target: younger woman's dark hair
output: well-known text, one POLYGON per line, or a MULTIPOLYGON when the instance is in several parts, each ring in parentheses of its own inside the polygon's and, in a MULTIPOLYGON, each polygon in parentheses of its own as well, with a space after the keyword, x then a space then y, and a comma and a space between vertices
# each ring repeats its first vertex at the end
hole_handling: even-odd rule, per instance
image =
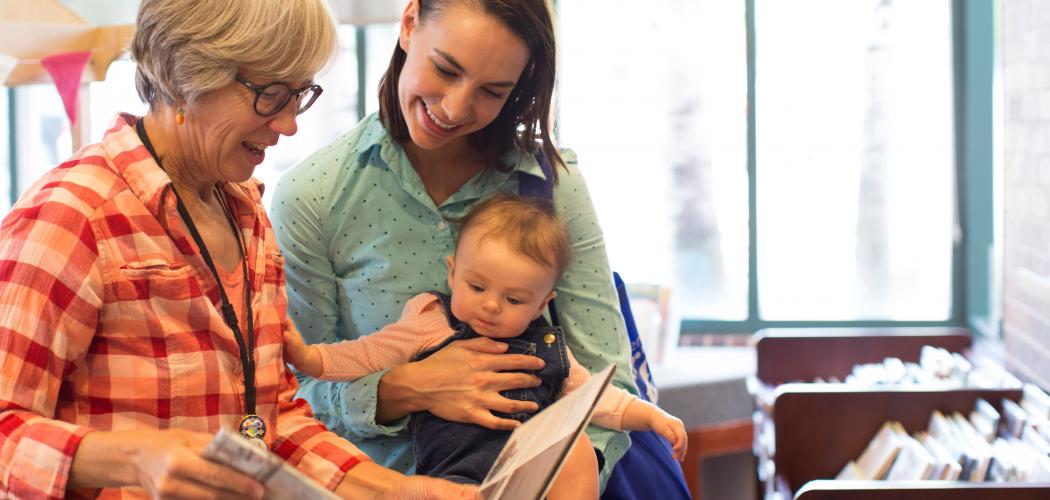
MULTIPOLYGON (((452 1, 462 2, 479 9, 498 20, 526 44, 530 52, 529 59, 515 87, 510 93, 499 114, 489 125, 470 136, 473 145, 483 152, 488 164, 502 170, 509 169, 500 161, 503 155, 515 147, 532 155, 539 151, 554 165, 566 166, 551 137, 551 106, 555 82, 555 69, 556 59, 554 26, 548 0, 419 0, 418 24, 422 25, 440 16, 452 1)), ((411 139, 399 102, 398 83, 407 55, 398 43, 395 48, 388 68, 381 81, 379 90, 380 118, 390 135, 400 143, 411 139)), ((555 183, 558 177, 557 169, 552 169, 555 183)))

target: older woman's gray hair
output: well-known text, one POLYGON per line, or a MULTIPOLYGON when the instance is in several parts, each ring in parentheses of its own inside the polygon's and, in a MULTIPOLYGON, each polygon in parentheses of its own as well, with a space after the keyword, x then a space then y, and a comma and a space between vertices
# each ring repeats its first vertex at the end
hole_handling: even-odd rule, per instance
POLYGON ((132 58, 137 62, 136 85, 139 97, 152 104, 158 99, 169 105, 179 105, 191 102, 203 94, 227 85, 238 73, 249 80, 294 82, 312 77, 324 66, 338 45, 335 25, 326 0, 143 0, 138 11, 137 28, 131 46, 132 58))

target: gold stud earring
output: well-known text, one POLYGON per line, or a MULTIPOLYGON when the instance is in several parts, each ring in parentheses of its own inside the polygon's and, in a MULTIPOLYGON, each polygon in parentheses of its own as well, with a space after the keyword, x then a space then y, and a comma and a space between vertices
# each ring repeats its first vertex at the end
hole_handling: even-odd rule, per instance
POLYGON ((175 118, 176 124, 182 126, 185 122, 185 110, 183 107, 179 107, 175 118))

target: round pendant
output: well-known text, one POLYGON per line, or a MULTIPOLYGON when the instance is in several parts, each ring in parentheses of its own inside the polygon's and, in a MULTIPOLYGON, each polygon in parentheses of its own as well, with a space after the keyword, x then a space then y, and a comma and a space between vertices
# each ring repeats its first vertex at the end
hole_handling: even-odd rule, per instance
POLYGON ((264 438, 266 434, 266 424, 263 418, 257 415, 251 414, 244 416, 241 421, 239 427, 240 434, 248 439, 261 441, 265 447, 265 443, 264 438))

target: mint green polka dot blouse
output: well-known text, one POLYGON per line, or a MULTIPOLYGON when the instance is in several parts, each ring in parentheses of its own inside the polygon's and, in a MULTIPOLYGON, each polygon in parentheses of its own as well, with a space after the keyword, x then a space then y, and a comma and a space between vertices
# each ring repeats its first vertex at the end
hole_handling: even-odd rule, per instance
MULTIPOLYGON (((497 191, 518 192, 517 173, 492 170, 478 174, 440 206, 435 205, 401 147, 387 133, 375 113, 286 173, 277 184, 271 207, 274 227, 285 258, 289 314, 308 343, 328 343, 365 336, 398 319, 405 301, 426 290, 447 291, 445 257, 454 251, 458 229, 446 219, 462 216, 477 199, 497 191)), ((573 259, 556 288, 559 318, 575 357, 592 372, 615 362, 618 366, 615 384, 635 393, 629 363, 629 347, 616 299, 602 234, 574 152, 563 152, 569 172, 561 171, 554 193, 555 204, 568 225, 573 244, 573 259)), ((407 418, 390 425, 377 425, 375 417, 379 373, 351 382, 327 382, 301 377, 299 396, 309 400, 318 418, 334 431, 356 444, 376 462, 409 474, 414 470, 414 459, 406 428, 407 418)), ((603 451, 606 462, 601 482, 629 445, 626 434, 592 426, 588 432, 596 448, 603 451)), ((503 159, 512 169, 544 177, 534 157, 514 151, 503 159)))

